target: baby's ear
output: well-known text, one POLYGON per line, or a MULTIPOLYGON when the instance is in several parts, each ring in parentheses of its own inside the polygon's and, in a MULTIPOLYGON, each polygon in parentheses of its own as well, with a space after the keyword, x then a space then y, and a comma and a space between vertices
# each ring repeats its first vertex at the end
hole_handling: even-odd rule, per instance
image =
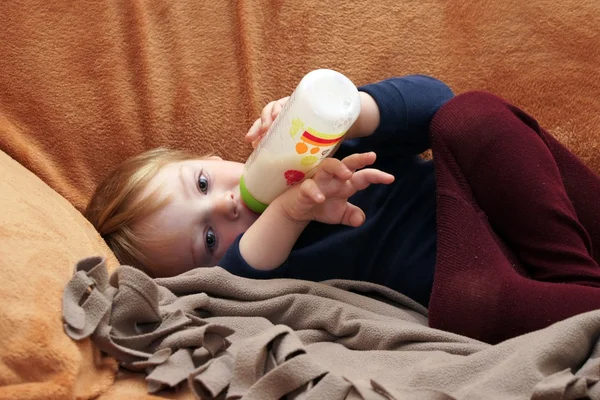
POLYGON ((221 161, 223 160, 221 157, 214 155, 212 157, 211 155, 208 159, 210 160, 221 161))

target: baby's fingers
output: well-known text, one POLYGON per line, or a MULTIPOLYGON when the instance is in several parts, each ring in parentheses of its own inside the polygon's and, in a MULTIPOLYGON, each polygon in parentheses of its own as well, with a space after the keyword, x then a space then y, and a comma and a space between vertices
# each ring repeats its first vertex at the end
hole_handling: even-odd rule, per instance
POLYGON ((308 179, 301 183, 300 191, 303 197, 309 200, 309 202, 313 202, 317 204, 323 203, 325 201, 325 197, 320 189, 316 183, 313 179, 308 179))
POLYGON ((260 138, 261 133, 261 120, 259 117, 253 124, 246 134, 244 139, 248 142, 253 142, 260 138))
POLYGON ((269 103, 268 103, 263 109, 261 113, 261 119, 262 123, 261 130, 266 130, 271 124, 273 120, 272 113, 273 113, 273 109, 276 103, 277 102, 273 101, 269 103))
POLYGON ((245 136, 245 140, 252 143, 254 147, 256 147, 261 138, 268 130, 287 102, 289 97, 270 102, 265 106, 261 112, 261 117, 255 121, 245 136))
POLYGON ((363 190, 372 184, 391 184, 394 180, 394 176, 379 170, 371 168, 367 168, 354 173, 351 182, 353 186, 356 190, 363 190))
POLYGON ((281 111, 283 107, 287 101, 289 97, 286 97, 275 101, 272 101, 266 105, 263 109, 261 113, 261 125, 260 129, 263 133, 267 131, 272 124, 275 119, 281 111))
POLYGON ((346 157, 342 161, 351 171, 355 171, 359 169, 363 168, 374 163, 376 159, 376 154, 373 152, 366 153, 356 153, 346 157))
POLYGON ((289 96, 283 98, 276 101, 271 112, 271 116, 273 121, 274 121, 281 111, 287 102, 289 98, 289 96))
POLYGON ((336 177, 342 180, 349 180, 352 176, 352 172, 344 163, 339 160, 332 158, 327 158, 319 165, 319 169, 316 174, 315 179, 320 182, 323 182, 324 179, 329 179, 332 177, 336 177))

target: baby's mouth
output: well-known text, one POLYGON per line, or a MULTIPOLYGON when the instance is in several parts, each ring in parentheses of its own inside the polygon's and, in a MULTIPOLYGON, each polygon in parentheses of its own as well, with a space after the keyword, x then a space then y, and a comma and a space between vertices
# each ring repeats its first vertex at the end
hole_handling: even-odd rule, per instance
POLYGON ((245 210, 246 210, 252 215, 257 217, 261 215, 257 213, 249 208, 244 201, 240 198, 240 200, 239 200, 245 210))
POLYGON ((241 208, 244 209, 245 213, 247 213, 255 217, 257 217, 261 215, 259 214, 254 211, 250 209, 240 196, 237 201, 241 204, 241 208))
POLYGON ((244 208, 244 212, 256 219, 262 214, 258 213, 250 208, 243 199, 241 192, 241 187, 240 182, 238 182, 237 189, 237 197, 238 203, 241 203, 240 212, 242 208, 243 210, 244 208))

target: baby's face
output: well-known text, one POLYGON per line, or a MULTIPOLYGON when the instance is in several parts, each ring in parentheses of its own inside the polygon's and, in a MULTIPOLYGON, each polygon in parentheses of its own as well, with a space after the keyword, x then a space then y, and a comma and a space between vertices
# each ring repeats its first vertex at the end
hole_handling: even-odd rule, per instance
POLYGON ((168 195, 172 200, 161 209, 140 221, 133 228, 135 232, 154 244, 148 245, 145 252, 154 265, 161 267, 159 271, 151 271, 157 276, 173 276, 197 267, 215 266, 238 235, 246 231, 258 216, 247 208, 240 198, 239 183, 245 165, 236 162, 224 161, 216 157, 205 160, 191 160, 169 164, 162 168, 151 181, 142 196, 146 196, 158 188, 161 195, 168 195))

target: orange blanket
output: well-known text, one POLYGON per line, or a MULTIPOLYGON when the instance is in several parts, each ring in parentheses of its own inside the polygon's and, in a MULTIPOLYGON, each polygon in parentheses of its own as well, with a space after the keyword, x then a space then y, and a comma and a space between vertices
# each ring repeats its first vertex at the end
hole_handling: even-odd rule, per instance
POLYGON ((192 1, 128 1, 74 2, 63 0, 7 0, 2 3, 0 39, 0 147, 81 209, 99 180, 121 160, 148 148, 165 145, 215 153, 240 161, 251 152, 241 137, 267 101, 289 94, 302 76, 312 69, 322 67, 338 69, 359 84, 407 73, 427 73, 446 81, 457 93, 476 88, 495 92, 528 111, 593 168, 600 172, 600 87, 597 74, 600 63, 600 3, 596 0, 535 0, 463 1, 427 0, 398 2, 363 0, 335 2, 327 6, 317 0, 234 0, 226 2, 192 1))

